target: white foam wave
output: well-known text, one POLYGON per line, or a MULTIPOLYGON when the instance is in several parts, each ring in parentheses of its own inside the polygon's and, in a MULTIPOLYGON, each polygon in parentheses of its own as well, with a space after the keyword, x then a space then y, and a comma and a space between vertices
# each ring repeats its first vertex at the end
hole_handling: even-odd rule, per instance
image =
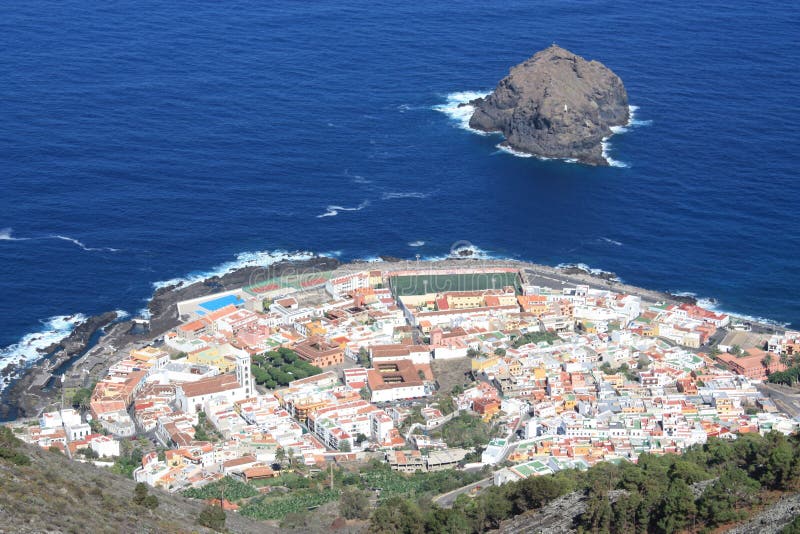
POLYGON ((613 134, 619 134, 627 132, 634 127, 644 126, 648 126, 652 124, 652 120, 641 120, 636 118, 636 113, 640 107, 631 105, 629 107, 629 119, 627 123, 623 126, 615 126, 609 127, 613 134))
POLYGON ((372 183, 372 181, 367 179, 360 175, 354 175, 353 179, 353 183, 362 184, 368 184, 372 183))
POLYGON ((48 237, 55 239, 63 240, 74 244, 83 250, 91 252, 97 251, 101 251, 118 252, 119 249, 108 247, 89 247, 79 240, 68 236, 61 235, 56 234, 48 237))
POLYGON ((474 106, 468 104, 469 102, 479 98, 483 98, 491 94, 491 91, 465 91, 461 92, 456 92, 446 95, 446 103, 436 105, 431 108, 445 114, 457 123, 459 127, 474 133, 481 135, 489 135, 489 133, 474 129, 469 126, 469 122, 475 110, 474 106))
POLYGON ((17 237, 13 236, 13 229, 9 227, 0 230, 0 241, 24 241, 48 239, 55 239, 69 242, 76 245, 83 250, 92 252, 99 251, 118 252, 119 249, 108 247, 89 247, 79 240, 71 237, 58 234, 54 234, 40 237, 17 237))
POLYGON ((610 279, 621 283, 621 279, 612 272, 597 268, 590 267, 590 266, 584 263, 561 263, 555 266, 559 269, 577 268, 587 272, 593 275, 597 275, 601 276, 606 275, 611 275, 610 279))
POLYGON ((623 168, 627 168, 629 166, 625 163, 614 159, 610 156, 609 151, 610 145, 608 141, 609 137, 604 137, 601 142, 602 152, 602 156, 607 162, 611 167, 623 168))
MULTIPOLYGON (((628 132, 632 127, 647 126, 652 124, 652 120, 640 120, 635 118, 639 107, 630 104, 629 109, 629 121, 623 126, 615 126, 609 127, 613 135, 620 134, 628 132)), ((613 159, 609 154, 610 145, 609 140, 611 136, 609 136, 602 139, 601 145, 602 147, 602 155, 611 167, 627 168, 629 165, 623 162, 613 159)))
POLYGON ((771 325, 782 328, 786 328, 791 323, 776 321, 776 320, 763 317, 744 314, 724 309, 716 299, 709 297, 701 297, 696 299, 698 306, 705 309, 719 313, 726 314, 734 318, 736 318, 746 322, 753 322, 771 325))
POLYGON ((408 111, 412 111, 430 109, 426 106, 416 106, 408 104, 401 104, 397 106, 396 107, 397 111, 401 112, 399 113, 404 113, 408 111))
POLYGON ((507 145, 502 142, 495 146, 499 150, 493 154, 505 153, 516 157, 527 158, 534 157, 541 161, 548 161, 552 159, 558 159, 563 162, 568 163, 578 163, 578 160, 574 158, 552 158, 530 154, 525 152, 518 151, 507 145))
MULTIPOLYGON (((23 368, 27 367, 42 357, 44 349, 66 338, 76 326, 86 321, 87 317, 82 314, 54 316, 42 322, 42 327, 38 331, 26 334, 18 342, 0 349, 0 369, 4 368, 9 364, 14 363, 23 368)), ((19 375, 18 371, 5 376, 0 379, 0 391, 6 388, 11 380, 19 375)))
POLYGON ((739 319, 748 322, 753 322, 771 325, 776 327, 785 328, 789 326, 790 322, 782 322, 759 316, 754 316, 727 310, 722 307, 717 299, 710 297, 698 297, 697 293, 689 291, 667 291, 672 295, 679 297, 691 297, 695 299, 697 306, 717 313, 721 313, 729 315, 733 318, 739 319))
MULTIPOLYGON (((527 158, 534 157, 533 155, 525 152, 518 151, 503 143, 500 143, 496 145, 497 150, 498 148, 498 153, 504 153, 512 155, 516 157, 527 158)), ((544 161, 551 159, 544 157, 538 156, 536 158, 544 161)))
POLYGON ((117 316, 117 320, 121 320, 130 317, 130 313, 124 310, 120 309, 116 310, 115 311, 115 312, 117 316))
POLYGON ((431 193, 413 192, 388 192, 382 194, 382 200, 405 199, 411 198, 418 199, 424 199, 429 197, 431 193))
POLYGON ((353 261, 357 263, 376 263, 384 261, 379 257, 377 256, 368 256, 362 258, 354 259, 353 261))
POLYGON ((326 212, 317 216, 317 218, 330 217, 336 216, 341 211, 359 211, 363 209, 369 205, 369 201, 364 200, 362 203, 355 207, 345 207, 337 205, 330 205, 326 207, 326 212))
POLYGON ((605 242, 616 246, 622 246, 623 244, 622 242, 602 236, 601 235, 600 239, 605 242))
POLYGON ((654 122, 651 120, 641 120, 635 118, 636 113, 639 109, 639 106, 629 105, 629 121, 627 126, 649 126, 654 122))
POLYGON ((423 246, 425 245, 425 241, 419 240, 417 241, 409 242, 408 245, 410 247, 414 247, 414 248, 423 246))
POLYGON ((265 267, 283 261, 300 261, 310 259, 321 255, 303 251, 291 252, 284 250, 244 252, 237 255, 235 260, 223 263, 206 271, 190 273, 183 277, 178 277, 153 283, 154 289, 179 285, 189 285, 216 276, 221 276, 245 267, 265 267))
POLYGON ((13 236, 13 229, 9 227, 0 229, 0 241, 21 241, 28 240, 31 238, 19 238, 13 236))
POLYGON ((465 244, 452 247, 448 254, 444 255, 428 257, 423 257, 423 261, 440 261, 454 259, 471 259, 492 260, 511 259, 500 255, 496 255, 477 246, 470 244, 465 244))

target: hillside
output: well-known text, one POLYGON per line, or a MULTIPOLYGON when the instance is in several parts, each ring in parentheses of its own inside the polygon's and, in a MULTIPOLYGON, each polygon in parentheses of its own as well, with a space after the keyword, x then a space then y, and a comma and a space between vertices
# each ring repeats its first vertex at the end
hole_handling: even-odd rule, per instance
MULTIPOLYGON (((47 531, 53 533, 101 533, 214 532, 199 525, 197 519, 205 504, 199 501, 193 501, 150 488, 149 493, 157 497, 159 504, 155 511, 133 503, 135 482, 99 467, 71 461, 61 454, 18 443, 8 430, 3 428, 0 437, 0 532, 30 533, 47 531)), ((228 512, 226 526, 230 532, 278 532, 265 523, 252 521, 228 512)))

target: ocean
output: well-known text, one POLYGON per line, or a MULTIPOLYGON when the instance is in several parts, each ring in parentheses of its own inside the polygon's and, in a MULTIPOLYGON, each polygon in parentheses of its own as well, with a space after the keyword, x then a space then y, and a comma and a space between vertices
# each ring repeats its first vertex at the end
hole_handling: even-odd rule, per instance
POLYGON ((579 263, 616 273, 627 283, 716 299, 716 308, 800 326, 800 233, 797 170, 800 76, 795 64, 800 48, 799 4, 744 1, 643 3, 630 1, 450 2, 165 2, 117 0, 109 2, 6 0, 0 7, 0 324, 0 361, 37 358, 36 349, 66 334, 81 317, 116 308, 137 315, 159 282, 200 277, 245 263, 267 263, 283 258, 327 253, 343 260, 381 256, 434 258, 469 244, 483 257, 510 257, 548 264, 579 263), (588 59, 600 60, 622 77, 635 110, 635 122, 609 139, 607 153, 616 165, 604 168, 515 156, 497 149, 500 137, 476 135, 464 128, 456 104, 472 94, 489 91, 516 64, 554 42, 588 59))

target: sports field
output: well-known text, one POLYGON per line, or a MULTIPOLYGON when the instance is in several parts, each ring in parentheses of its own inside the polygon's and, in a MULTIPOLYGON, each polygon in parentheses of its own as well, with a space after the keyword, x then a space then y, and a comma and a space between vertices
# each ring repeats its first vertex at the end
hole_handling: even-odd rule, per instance
POLYGON ((518 294, 520 290, 517 273, 472 273, 468 274, 457 274, 439 275, 435 274, 425 275, 397 276, 391 279, 391 284, 394 294, 398 296, 419 295, 430 293, 440 293, 450 291, 474 291, 488 289, 500 289, 506 286, 512 286, 518 294))

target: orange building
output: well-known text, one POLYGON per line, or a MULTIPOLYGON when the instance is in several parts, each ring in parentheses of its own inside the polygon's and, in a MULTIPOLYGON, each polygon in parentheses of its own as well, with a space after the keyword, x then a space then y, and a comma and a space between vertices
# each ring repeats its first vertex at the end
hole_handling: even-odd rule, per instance
POLYGON ((295 345, 293 349, 298 355, 302 359, 315 366, 323 368, 343 363, 344 359, 344 350, 340 345, 327 341, 323 338, 315 336, 295 345))

